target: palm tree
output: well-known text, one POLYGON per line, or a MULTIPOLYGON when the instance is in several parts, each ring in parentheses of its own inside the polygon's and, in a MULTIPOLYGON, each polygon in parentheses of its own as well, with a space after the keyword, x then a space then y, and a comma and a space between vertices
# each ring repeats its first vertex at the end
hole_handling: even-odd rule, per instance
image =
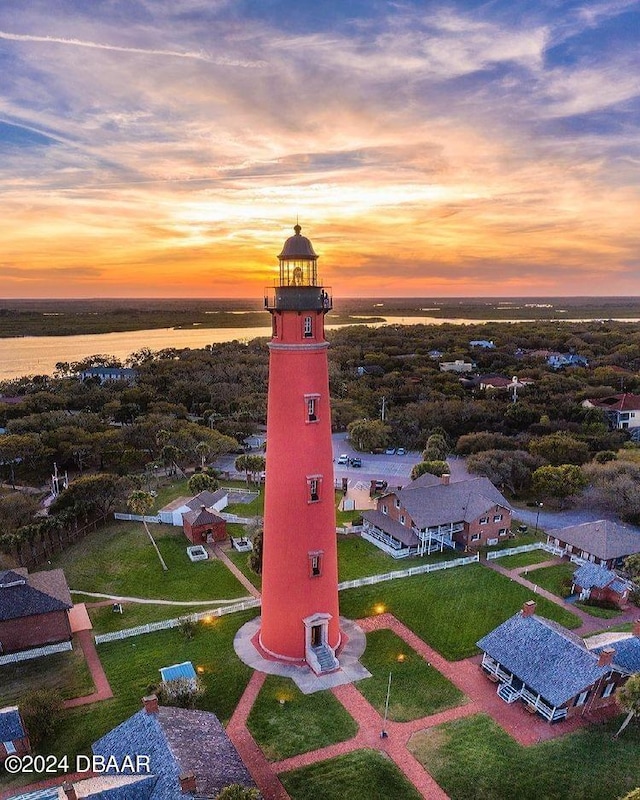
POLYGON ((636 715, 640 715, 640 673, 636 673, 629 678, 625 685, 618 691, 617 696, 618 702, 621 708, 627 712, 627 716, 613 738, 617 739, 622 732, 636 715))
POLYGON ((163 570, 167 571, 168 568, 148 527, 145 517, 146 512, 150 509, 153 504, 153 498, 151 494, 143 490, 133 490, 127 500, 127 506, 134 514, 142 516, 142 520, 144 527, 161 563, 163 570))

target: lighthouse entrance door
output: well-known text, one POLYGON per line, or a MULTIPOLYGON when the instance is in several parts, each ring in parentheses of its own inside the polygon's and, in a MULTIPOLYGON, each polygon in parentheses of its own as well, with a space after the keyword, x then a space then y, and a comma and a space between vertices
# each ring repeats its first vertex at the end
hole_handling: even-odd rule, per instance
POLYGON ((323 644, 323 625, 313 625, 311 628, 311 647, 317 648, 323 644))

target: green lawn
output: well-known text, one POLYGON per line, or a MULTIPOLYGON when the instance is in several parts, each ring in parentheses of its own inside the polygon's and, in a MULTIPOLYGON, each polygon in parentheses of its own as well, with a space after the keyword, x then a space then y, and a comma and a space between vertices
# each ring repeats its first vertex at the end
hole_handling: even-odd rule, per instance
POLYGON ((358 682, 356 687, 380 713, 384 714, 389 674, 392 675, 388 716, 390 720, 404 722, 426 716, 463 703, 466 698, 452 683, 431 666, 399 637, 389 629, 367 633, 367 646, 360 662, 372 673, 372 677, 358 682))
POLYGON ((248 719, 248 728, 269 760, 279 760, 349 739, 357 733, 357 724, 328 690, 307 695, 303 694, 290 679, 276 676, 268 676, 248 719))
POLYGON ((520 567, 524 567, 550 560, 552 558, 551 554, 541 550, 533 550, 502 557, 496 560, 496 563, 507 569, 512 569, 520 567))
POLYGON ((593 725, 572 734, 526 748, 520 746, 487 715, 474 715, 416 734, 409 743, 412 752, 453 800, 565 800, 570 797, 585 800, 616 800, 640 785, 640 726, 629 726, 619 740, 613 742, 612 737, 621 720, 605 726, 593 725))
POLYGON ((114 522, 92 533, 53 560, 52 566, 63 568, 71 589, 125 596, 177 600, 196 600, 233 599, 247 594, 246 590, 218 559, 193 563, 187 558, 186 549, 188 542, 181 532, 169 526, 150 526, 152 534, 168 567, 166 573, 162 568, 155 552, 141 523, 130 522, 114 522))
POLYGON ((314 764, 279 776, 287 792, 293 800, 421 800, 421 796, 390 759, 377 751, 361 750, 343 756, 314 764))
POLYGON ((243 574, 256 588, 260 590, 262 582, 261 576, 252 571, 248 564, 248 553, 241 553, 232 549, 226 550, 226 555, 243 574))
POLYGON ((341 592, 340 596, 341 614, 352 619, 367 617, 384 610, 391 612, 449 660, 465 658, 478 652, 475 642, 521 608, 524 602, 532 599, 536 601, 539 614, 573 629, 581 624, 579 618, 553 603, 536 595, 518 583, 480 564, 473 564, 439 572, 391 581, 341 592))
POLYGON ((60 653, 41 658, 0 666, 0 707, 17 704, 23 694, 32 690, 46 687, 59 690, 64 699, 72 698, 91 694, 95 689, 83 652, 78 643, 74 639, 72 651, 60 653))
MULTIPOLYGON (((123 613, 119 614, 112 611, 111 605, 92 608, 87 609, 93 625, 94 633, 99 634, 135 627, 149 623, 182 617, 219 607, 205 604, 197 606, 176 606, 130 603, 122 603, 123 613)), ((77 601, 82 599, 82 595, 74 595, 77 601)))
MULTIPOLYGON (((71 761, 77 753, 89 753, 91 743, 141 708, 141 699, 160 680, 159 671, 161 667, 189 660, 197 667, 203 667, 202 677, 206 690, 197 707, 216 713, 224 724, 229 720, 253 671, 237 658, 233 649, 233 639, 239 627, 254 616, 254 612, 244 612, 216 619, 210 624, 200 623, 193 639, 187 640, 177 628, 104 644, 98 647, 98 653, 115 696, 109 700, 64 712, 62 723, 56 735, 43 742, 39 749, 40 754, 69 755, 71 761)), ((33 782, 34 775, 24 777, 33 782)))

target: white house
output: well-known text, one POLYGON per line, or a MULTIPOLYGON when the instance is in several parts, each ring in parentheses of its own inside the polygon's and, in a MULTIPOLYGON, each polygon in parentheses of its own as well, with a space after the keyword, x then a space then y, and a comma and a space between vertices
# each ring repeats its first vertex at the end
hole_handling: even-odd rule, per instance
POLYGON ((204 491, 192 498, 180 497, 163 507, 159 512, 160 522, 183 528, 183 514, 196 510, 201 509, 203 505, 208 509, 217 512, 222 511, 228 504, 228 491, 225 489, 220 489, 214 492, 204 491))

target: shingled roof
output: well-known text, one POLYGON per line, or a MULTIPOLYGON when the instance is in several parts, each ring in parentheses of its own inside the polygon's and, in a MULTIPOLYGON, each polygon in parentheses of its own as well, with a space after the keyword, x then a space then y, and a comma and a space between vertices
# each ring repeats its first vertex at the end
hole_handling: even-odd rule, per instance
POLYGON ((416 526, 421 529, 460 521, 471 522, 487 512, 493 507, 500 506, 510 511, 510 506, 504 497, 486 477, 479 477, 445 484, 438 479, 434 483, 432 475, 427 480, 425 474, 396 493, 400 503, 408 512, 416 526))
POLYGON ((575 572, 573 576, 573 582, 577 585, 585 589, 609 587, 619 592, 623 592, 630 584, 621 578, 614 572, 601 565, 597 565, 590 562, 579 567, 575 572))
POLYGON ((547 531, 547 535, 579 548, 604 561, 620 558, 640 552, 640 533, 632 529, 609 520, 599 520, 547 531))
POLYGON ((186 520, 191 526, 210 525, 217 524, 225 521, 222 517, 218 516, 203 505, 199 508, 182 514, 183 520, 186 520))
POLYGON ((255 786, 250 774, 216 716, 209 712, 161 706, 155 714, 141 710, 92 745, 93 752, 98 755, 113 756, 120 761, 126 754, 137 753, 149 754, 150 760, 150 773, 158 778, 151 796, 152 800, 179 800, 182 796, 179 779, 181 775, 192 773, 196 776, 197 796, 214 797, 225 786, 236 783, 246 786, 255 786))
POLYGON ((26 736, 19 710, 17 706, 9 706, 0 709, 0 742, 9 742, 24 738, 26 736))
POLYGON ((362 513, 362 517, 377 528, 388 534, 408 547, 416 547, 420 542, 418 536, 409 528, 404 526, 397 521, 378 511, 374 510, 369 510, 362 513))
POLYGON ((227 496, 229 490, 223 489, 219 489, 214 492, 207 490, 201 492, 186 502, 185 505, 192 510, 198 510, 203 506, 208 508, 212 507, 222 499, 227 496))
POLYGON ((615 649, 613 660, 614 664, 630 674, 640 673, 640 637, 633 636, 628 638, 624 638, 595 649, 594 652, 598 653, 605 647, 611 647, 615 649))
POLYGON ((581 639, 558 624, 535 615, 525 615, 520 611, 477 642, 477 646, 516 676, 554 707, 561 706, 612 670, 612 665, 598 666, 598 656, 587 649, 581 639))
POLYGON ((73 605, 64 574, 61 569, 40 572, 29 575, 26 569, 0 571, 0 621, 14 619, 52 612, 68 610, 73 605))

